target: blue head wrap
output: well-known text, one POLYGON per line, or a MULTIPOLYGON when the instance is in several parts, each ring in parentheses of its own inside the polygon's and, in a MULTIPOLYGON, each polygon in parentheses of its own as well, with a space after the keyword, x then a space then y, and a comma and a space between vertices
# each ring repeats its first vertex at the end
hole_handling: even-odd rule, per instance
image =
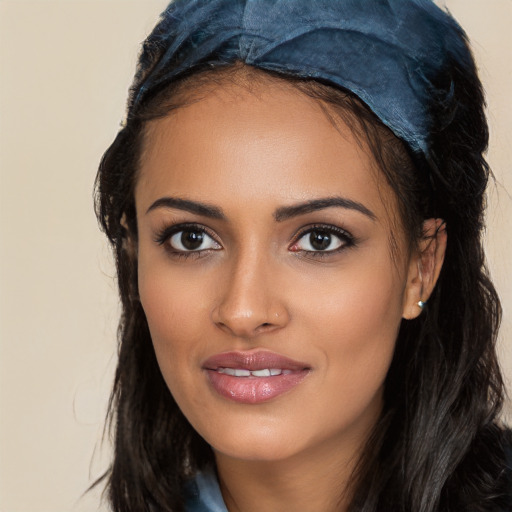
POLYGON ((454 90, 449 70, 455 61, 461 68, 471 68, 473 64, 464 33, 454 19, 429 0, 175 0, 164 11, 158 24, 145 42, 139 65, 138 79, 133 89, 129 111, 136 109, 148 94, 174 80, 200 64, 219 66, 241 61, 254 67, 299 77, 320 79, 349 90, 361 99, 395 134, 406 142, 414 153, 429 157, 429 135, 433 129, 432 105, 450 105, 454 90), (152 62, 155 55, 159 56, 156 63, 152 62))

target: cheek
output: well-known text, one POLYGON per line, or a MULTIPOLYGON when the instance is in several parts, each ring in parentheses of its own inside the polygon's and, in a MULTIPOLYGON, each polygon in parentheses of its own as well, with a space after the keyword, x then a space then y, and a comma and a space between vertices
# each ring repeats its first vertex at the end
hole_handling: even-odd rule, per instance
POLYGON ((357 407, 367 402, 380 388, 385 378, 390 365, 401 321, 403 293, 403 282, 388 265, 365 265, 362 260, 360 265, 354 265, 349 272, 339 272, 336 278, 321 280, 323 286, 304 283, 309 293, 296 293, 294 306, 299 324, 298 329, 322 355, 325 364, 330 370, 325 375, 333 389, 339 389, 344 395, 345 405, 357 407))
POLYGON ((387 255, 383 255, 379 258, 375 252, 368 256, 356 254, 340 269, 331 269, 315 274, 300 273, 296 289, 289 295, 294 298, 294 307, 297 311, 297 319, 304 318, 309 323, 341 340, 360 339, 370 342, 376 338, 393 339, 401 320, 403 299, 405 287, 405 279, 400 276, 387 255))
POLYGON ((167 276, 165 272, 152 271, 144 274, 139 279, 139 290, 142 304, 150 327, 158 337, 165 335, 169 336, 174 332, 186 329, 192 334, 194 330, 200 328, 201 324, 197 322, 196 317, 201 314, 206 305, 201 302, 204 297, 189 283, 180 284, 180 279, 175 276, 167 276))
POLYGON ((174 391, 176 380, 186 378, 185 369, 196 364, 198 350, 191 350, 191 346, 200 351, 208 342, 207 328, 209 315, 209 307, 206 290, 209 284, 203 279, 192 279, 181 273, 169 272, 169 268, 159 268, 158 264, 145 266, 143 261, 139 266, 139 290, 141 302, 147 319, 158 362, 164 377, 169 387, 174 391))

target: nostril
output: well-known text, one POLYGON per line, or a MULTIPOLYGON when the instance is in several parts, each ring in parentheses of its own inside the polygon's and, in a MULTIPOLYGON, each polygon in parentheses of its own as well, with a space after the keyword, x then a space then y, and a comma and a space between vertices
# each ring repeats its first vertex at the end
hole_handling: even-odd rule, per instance
POLYGON ((267 308, 265 304, 252 308, 243 304, 222 302, 213 308, 211 315, 211 319, 216 326, 224 331, 237 336, 246 338, 269 332, 284 326, 289 320, 287 312, 281 304, 274 305, 267 308))

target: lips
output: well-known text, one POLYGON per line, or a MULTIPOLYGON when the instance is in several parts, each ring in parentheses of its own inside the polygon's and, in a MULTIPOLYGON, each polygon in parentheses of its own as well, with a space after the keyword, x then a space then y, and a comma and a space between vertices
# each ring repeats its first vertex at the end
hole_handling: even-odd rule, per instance
POLYGON ((236 402, 251 404, 256 404, 269 401, 291 390, 301 383, 311 370, 310 366, 306 364, 269 351, 258 351, 256 352, 233 352, 218 354, 207 359, 203 365, 213 390, 223 397, 236 402))

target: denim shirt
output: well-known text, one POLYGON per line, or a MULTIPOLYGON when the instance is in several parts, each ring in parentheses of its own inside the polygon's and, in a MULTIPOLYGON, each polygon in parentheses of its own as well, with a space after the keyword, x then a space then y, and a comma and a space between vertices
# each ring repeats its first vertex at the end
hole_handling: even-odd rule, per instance
POLYGON ((211 469, 210 471, 201 472, 197 474, 194 480, 190 483, 188 491, 188 497, 185 508, 186 512, 228 512, 222 497, 216 475, 211 469))

